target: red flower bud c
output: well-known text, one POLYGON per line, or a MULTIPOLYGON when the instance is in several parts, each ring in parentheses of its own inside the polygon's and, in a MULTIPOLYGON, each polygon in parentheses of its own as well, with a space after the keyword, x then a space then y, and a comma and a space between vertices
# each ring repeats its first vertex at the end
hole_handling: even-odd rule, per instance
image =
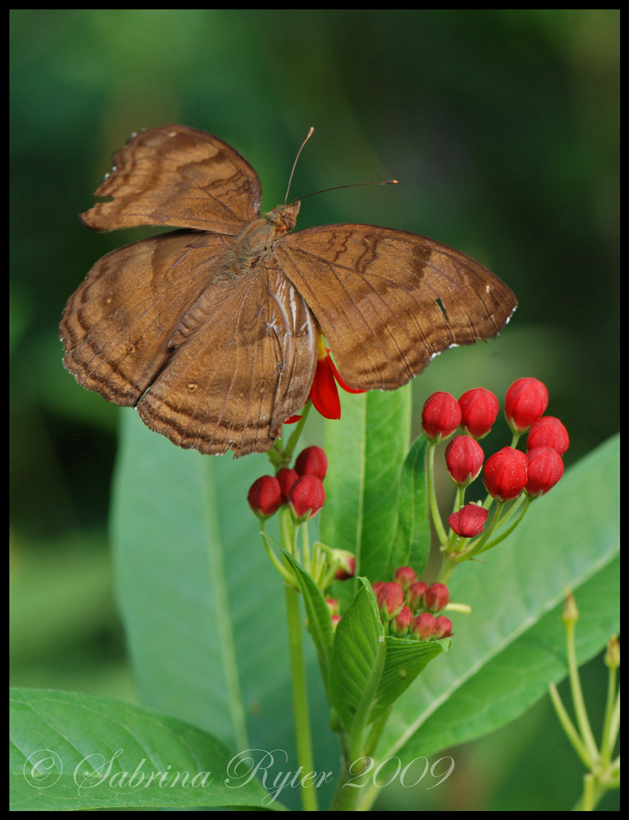
POLYGON ((488 459, 484 467, 484 482, 489 493, 493 497, 504 502, 517 497, 524 488, 527 482, 528 464, 525 454, 511 447, 505 447, 488 459))
POLYGON ((505 408, 505 414, 510 427, 515 433, 521 433, 525 431, 542 416, 548 405, 548 392, 546 386, 536 378, 521 378, 512 384, 506 393, 505 408))
POLYGON ((413 636, 421 641, 427 641, 432 637, 437 627, 435 616, 430 613, 425 612, 415 618, 412 625, 412 632, 413 636))
POLYGON ((534 423, 529 432, 527 439, 527 450, 531 450, 537 447, 546 446, 553 448, 561 457, 566 452, 569 446, 569 436, 565 427, 558 418, 548 416, 544 416, 534 423))
POLYGON ((289 492, 289 503, 297 519, 311 518, 322 508, 325 498, 325 492, 320 479, 313 475, 305 475, 298 479, 292 486, 289 492))
POLYGON ((452 623, 450 619, 445 616, 438 616, 436 619, 436 626, 433 637, 437 639, 450 637, 452 630, 452 623))
POLYGON ((392 582, 388 582, 378 591, 378 604, 380 612, 383 618, 390 620, 396 616, 401 610, 404 604, 404 592, 399 584, 392 582))
POLYGON ((477 441, 467 435, 461 435, 454 438, 447 446, 445 456, 448 472, 454 483, 461 487, 466 487, 479 475, 484 459, 484 453, 477 441))
POLYGON ((562 478, 564 467, 562 459, 558 452, 552 448, 543 446, 534 448, 527 453, 528 469, 528 478, 525 489, 528 495, 536 497, 547 493, 562 478))
POLYGON ((391 623, 391 633, 397 637, 404 637, 409 632, 413 619, 413 614, 408 606, 404 605, 398 614, 391 623))
POLYGON ((488 511, 483 507, 473 503, 470 503, 460 508, 457 512, 450 515, 448 520, 451 528, 459 537, 470 538, 476 537, 483 531, 488 515, 488 511))
POLYGON ((294 483, 298 480, 299 476, 294 469, 286 468, 282 468, 276 475, 277 480, 279 481, 281 492, 281 503, 284 504, 288 503, 288 494, 294 483))
POLYGON ((297 458, 295 465, 295 470, 299 476, 307 475, 315 475, 323 482, 327 472, 328 463, 326 454, 322 448, 315 446, 311 446, 303 450, 297 458))
POLYGON ((403 566, 396 570, 394 577, 394 581, 398 583, 402 588, 405 593, 411 585, 416 582, 417 578, 415 571, 411 567, 403 566))
POLYGON ((449 593, 447 587, 441 583, 433 583, 427 590, 425 594, 425 601, 427 608, 434 612, 435 611, 439 611, 445 608, 449 601, 449 593))
POLYGON ((248 493, 248 502, 253 512, 260 518, 266 518, 272 516, 277 510, 282 502, 280 483, 276 477, 266 475, 257 479, 252 485, 248 493))
POLYGON ((480 387, 468 391, 461 396, 458 402, 462 413, 461 427, 471 436, 477 439, 484 437, 489 432, 495 421, 499 411, 499 405, 498 400, 492 392, 480 387))
POLYGON ((424 605, 424 597, 425 593, 428 588, 427 584, 423 582, 417 582, 412 584, 407 593, 408 604, 413 611, 418 609, 424 605))
POLYGON ((425 436, 432 441, 439 441, 451 435, 459 425, 461 420, 461 409, 452 395, 446 392, 436 392, 427 399, 422 409, 422 426, 425 436))

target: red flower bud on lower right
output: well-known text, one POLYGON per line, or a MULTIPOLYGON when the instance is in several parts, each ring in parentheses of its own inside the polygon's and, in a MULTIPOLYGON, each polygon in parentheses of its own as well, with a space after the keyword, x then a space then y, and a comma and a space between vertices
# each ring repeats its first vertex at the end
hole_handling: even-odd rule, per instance
POLYGON ((561 457, 552 447, 537 447, 527 452, 528 470, 528 478, 525 489, 528 495, 536 497, 547 493, 562 477, 565 468, 561 457))
POLYGON ((489 493, 493 497, 503 502, 516 498, 522 491, 526 485, 528 474, 528 464, 526 455, 520 451, 510 447, 505 447, 488 459, 484 467, 484 482, 489 493))
POLYGON ((533 424, 528 434, 527 441, 527 450, 531 450, 537 447, 544 446, 552 447, 562 457, 569 447, 569 436, 565 427, 559 419, 550 416, 546 416, 541 418, 533 424))

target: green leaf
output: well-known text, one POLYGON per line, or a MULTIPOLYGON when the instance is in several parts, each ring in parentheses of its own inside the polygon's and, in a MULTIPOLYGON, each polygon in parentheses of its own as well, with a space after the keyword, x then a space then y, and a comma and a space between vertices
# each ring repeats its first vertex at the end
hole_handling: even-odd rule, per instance
POLYGON ((11 689, 11 717, 10 762, 12 811, 65 811, 133 807, 168 809, 197 806, 220 807, 228 806, 278 808, 256 778, 239 778, 235 769, 234 753, 215 737, 185 722, 144 708, 105 698, 48 690, 11 689))
MULTIPOLYGON (((249 509, 245 498, 252 481, 271 470, 266 456, 251 455, 241 459, 206 456, 179 448, 147 429, 133 411, 123 411, 123 428, 114 489, 112 531, 117 591, 138 691, 143 704, 183 719, 211 733, 238 751, 252 747, 284 750, 288 756, 283 769, 297 771, 293 725, 289 705, 292 701, 282 580, 267 557, 259 532, 259 522, 249 509)), ((310 702, 315 711, 328 709, 312 641, 303 641, 310 702)), ((338 741, 325 722, 314 737, 315 761, 337 760, 338 741)), ((284 792, 286 801, 297 807, 298 789, 284 792)), ((277 539, 275 519, 269 523, 269 533, 277 539)))
POLYGON ((379 760, 398 754, 403 762, 478 737, 518 717, 547 692, 549 681, 559 682, 567 673, 564 628, 560 618, 566 586, 573 590, 581 616, 576 628, 579 664, 594 656, 619 629, 619 441, 614 437, 566 472, 564 478, 548 495, 536 500, 517 530, 495 549, 483 554, 483 562, 469 562, 458 568, 449 586, 452 600, 472 605, 471 616, 453 614, 454 630, 452 649, 439 663, 432 664, 397 701, 378 747, 379 760))
POLYGON ((369 717, 369 722, 377 720, 382 714, 411 684, 431 660, 450 648, 451 642, 449 638, 436 641, 418 641, 386 636, 386 655, 384 668, 369 717))
POLYGON ((392 552, 389 578, 395 569, 401 566, 411 566, 419 577, 426 567, 430 551, 431 535, 426 478, 426 453, 428 446, 428 441, 422 433, 413 443, 403 464, 400 477, 398 524, 392 552))
MULTIPOLYGON (((326 422, 325 445, 329 464, 326 479, 326 502, 322 511, 320 535, 323 542, 334 548, 348 550, 357 556, 357 572, 374 582, 385 577, 388 571, 391 550, 397 524, 397 499, 400 469, 407 452, 410 433, 410 385, 393 392, 370 392, 360 395, 344 393, 342 397, 342 419, 326 422)), ((334 586, 334 596, 348 599, 350 584, 334 586)))
POLYGON ((290 564, 297 578, 302 593, 308 621, 308 629, 317 650, 322 680, 327 690, 329 673, 329 666, 333 640, 333 630, 330 611, 323 594, 310 575, 287 551, 282 548, 283 553, 290 564))
MULTIPOLYGON (((246 720, 241 688, 249 679, 260 680, 253 670, 260 654, 255 645, 266 632, 267 650, 283 658, 282 639, 276 625, 283 622, 281 587, 260 542, 258 521, 245 507, 246 487, 268 470, 264 458, 241 459, 204 457, 193 451, 184 451, 146 429, 135 413, 126 413, 114 491, 112 526, 117 587, 138 687, 143 704, 169 712, 202 727, 239 749, 248 747, 246 720), (246 635, 243 620, 245 614, 228 575, 235 573, 256 615, 246 635)), ((288 666, 279 662, 276 681, 288 681, 288 666)), ((252 690, 248 698, 257 699, 261 693, 252 690)))
POLYGON ((371 706, 376 694, 383 668, 386 651, 384 633, 373 592, 368 581, 360 577, 359 591, 339 622, 335 631, 330 668, 329 694, 332 705, 336 710, 350 738, 350 759, 357 759, 362 752, 361 743, 364 728, 367 724, 371 706))
MULTIPOLYGON (((332 698, 332 703, 336 706, 339 698, 344 702, 350 698, 350 705, 343 710, 345 725, 349 732, 354 715, 366 686, 368 667, 377 654, 378 646, 373 639, 383 631, 377 624, 373 632, 368 626, 372 624, 373 607, 368 601, 368 587, 364 586, 363 592, 346 612, 341 621, 342 629, 335 656, 344 665, 349 653, 359 652, 359 661, 355 658, 350 661, 351 668, 363 669, 363 679, 358 681, 353 695, 347 688, 344 668, 334 670, 333 677, 340 684, 332 698), (356 629, 361 629, 366 624, 366 640, 354 640, 356 629)), ((366 724, 376 720, 413 681, 430 660, 448 649, 451 643, 450 639, 422 642, 385 636, 386 651, 384 665, 375 695, 367 714, 366 724)), ((324 596, 311 577, 291 555, 282 549, 298 579, 303 596, 309 623, 309 631, 318 650, 321 673, 325 681, 330 673, 330 657, 334 636, 329 609, 324 596)))

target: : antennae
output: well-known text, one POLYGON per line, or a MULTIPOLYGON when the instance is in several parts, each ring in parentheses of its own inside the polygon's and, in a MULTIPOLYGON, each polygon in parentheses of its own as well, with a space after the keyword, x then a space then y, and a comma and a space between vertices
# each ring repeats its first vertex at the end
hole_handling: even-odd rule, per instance
POLYGON ((392 179, 392 180, 372 182, 368 182, 356 183, 334 187, 315 192, 313 192, 297 198, 290 203, 312 196, 318 194, 343 189, 368 185, 383 185, 398 184, 398 180, 392 179))
POLYGON ((285 205, 287 199, 296 165, 300 155, 304 147, 314 131, 314 127, 310 127, 309 131, 298 152, 295 159, 292 170, 290 175, 284 203, 285 205))

